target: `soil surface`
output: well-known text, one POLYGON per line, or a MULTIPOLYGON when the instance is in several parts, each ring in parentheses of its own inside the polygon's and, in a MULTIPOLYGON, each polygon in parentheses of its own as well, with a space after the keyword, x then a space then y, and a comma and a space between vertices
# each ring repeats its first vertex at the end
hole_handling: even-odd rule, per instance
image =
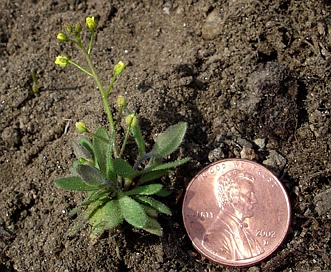
POLYGON ((0 203, 0 271, 275 271, 330 271, 331 196, 330 123, 331 98, 330 94, 331 20, 331 1, 268 0, 264 1, 242 0, 203 1, 199 0, 165 1, 30 0, 0 1, 0 7, 0 203), (99 23, 93 57, 103 82, 107 83, 111 78, 113 65, 121 59, 128 66, 115 85, 110 103, 120 94, 125 95, 131 109, 136 110, 147 141, 152 144, 156 134, 172 124, 182 121, 188 122, 189 128, 184 142, 173 158, 189 156, 193 159, 162 182, 174 192, 166 201, 173 211, 173 217, 159 216, 165 233, 162 238, 124 226, 123 232, 107 232, 93 245, 89 238, 89 227, 84 228, 74 237, 65 236, 74 220, 67 215, 83 198, 85 194, 68 192, 54 186, 54 179, 67 175, 74 158, 69 139, 79 139, 74 123, 79 120, 86 122, 92 129, 107 124, 101 99, 93 81, 72 66, 63 69, 54 64, 55 56, 66 53, 79 63, 84 63, 83 57, 74 46, 58 43, 56 36, 65 23, 84 22, 86 16, 94 16, 99 23), (286 188, 292 204, 292 221, 287 238, 278 250, 268 259, 252 267, 239 269, 214 264, 196 252, 184 229, 181 213, 182 196, 191 178, 209 163, 224 158, 234 157, 255 160, 275 172, 286 188), (33 94, 31 69, 35 69, 39 82, 39 94, 33 94))

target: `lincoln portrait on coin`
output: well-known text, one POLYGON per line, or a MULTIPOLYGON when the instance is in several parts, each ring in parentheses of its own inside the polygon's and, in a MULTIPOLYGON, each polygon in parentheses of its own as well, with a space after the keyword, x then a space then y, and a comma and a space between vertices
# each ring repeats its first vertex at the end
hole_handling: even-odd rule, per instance
POLYGON ((254 206, 258 203, 254 191, 254 176, 246 172, 237 170, 232 170, 215 179, 215 194, 220 210, 210 227, 206 231, 202 240, 202 246, 210 252, 228 260, 245 260, 262 254, 264 251, 256 238, 252 235, 248 229, 248 225, 244 221, 248 218, 252 218, 254 214, 254 206))

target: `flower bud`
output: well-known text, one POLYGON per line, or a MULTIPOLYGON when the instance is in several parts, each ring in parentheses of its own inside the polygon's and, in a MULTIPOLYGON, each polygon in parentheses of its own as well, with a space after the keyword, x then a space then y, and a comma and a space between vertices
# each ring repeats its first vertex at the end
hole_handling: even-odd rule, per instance
POLYGON ((125 68, 125 64, 121 61, 119 61, 118 64, 117 63, 114 67, 114 73, 116 76, 121 74, 124 70, 125 68))
POLYGON ((76 129, 80 132, 83 133, 88 131, 85 123, 81 122, 76 122, 75 127, 76 125, 76 129))
POLYGON ((97 26, 96 21, 95 23, 94 17, 87 17, 86 20, 86 27, 92 32, 94 32, 96 30, 97 26))
POLYGON ((68 33, 72 34, 74 30, 73 26, 69 24, 67 24, 65 25, 65 29, 68 33))
POLYGON ((117 99, 117 106, 120 107, 125 107, 126 105, 126 100, 124 96, 119 95, 117 99))
POLYGON ((80 34, 78 33, 80 33, 82 29, 82 25, 80 23, 76 23, 74 26, 76 33, 80 34))
POLYGON ((137 125, 137 119, 135 115, 136 114, 131 114, 127 116, 125 121, 127 126, 134 127, 137 125))
POLYGON ((59 32, 57 36, 57 38, 60 42, 64 42, 68 41, 68 38, 66 34, 62 32, 59 32))
POLYGON ((56 57, 55 64, 62 66, 60 67, 65 67, 67 66, 69 62, 69 58, 66 56, 60 55, 56 57))

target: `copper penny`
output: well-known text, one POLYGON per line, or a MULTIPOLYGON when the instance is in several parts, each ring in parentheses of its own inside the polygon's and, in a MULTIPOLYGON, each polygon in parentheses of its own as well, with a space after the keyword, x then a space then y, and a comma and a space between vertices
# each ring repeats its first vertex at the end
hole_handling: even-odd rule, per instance
POLYGON ((271 172, 261 165, 252 161, 241 159, 227 159, 210 164, 194 177, 188 186, 183 203, 183 218, 185 227, 194 247, 207 258, 217 263, 230 266, 247 266, 255 264, 263 260, 275 251, 285 238, 290 222, 290 203, 285 190, 280 182, 271 172))

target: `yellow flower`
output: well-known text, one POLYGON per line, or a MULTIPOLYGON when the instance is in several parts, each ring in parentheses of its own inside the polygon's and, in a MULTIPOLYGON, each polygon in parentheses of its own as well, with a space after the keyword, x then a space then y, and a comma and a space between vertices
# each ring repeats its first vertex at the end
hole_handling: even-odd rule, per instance
POLYGON ((62 32, 60 32, 59 34, 58 32, 57 38, 60 42, 64 42, 68 41, 68 38, 66 34, 62 32))
POLYGON ((69 58, 66 56, 60 55, 56 57, 55 64, 60 65, 62 67, 66 67, 69 62, 69 58))
POLYGON ((117 106, 120 107, 125 107, 126 105, 126 100, 124 96, 119 95, 117 99, 117 106))
POLYGON ((76 122, 75 127, 76 125, 76 129, 80 132, 83 133, 88 131, 85 123, 81 122, 76 122))
POLYGON ((126 66, 125 65, 122 61, 119 61, 118 64, 117 63, 114 67, 114 73, 116 76, 121 74, 124 70, 126 66))
POLYGON ((97 26, 96 21, 95 23, 94 17, 87 17, 86 20, 86 25, 89 30, 93 32, 96 30, 97 26))

